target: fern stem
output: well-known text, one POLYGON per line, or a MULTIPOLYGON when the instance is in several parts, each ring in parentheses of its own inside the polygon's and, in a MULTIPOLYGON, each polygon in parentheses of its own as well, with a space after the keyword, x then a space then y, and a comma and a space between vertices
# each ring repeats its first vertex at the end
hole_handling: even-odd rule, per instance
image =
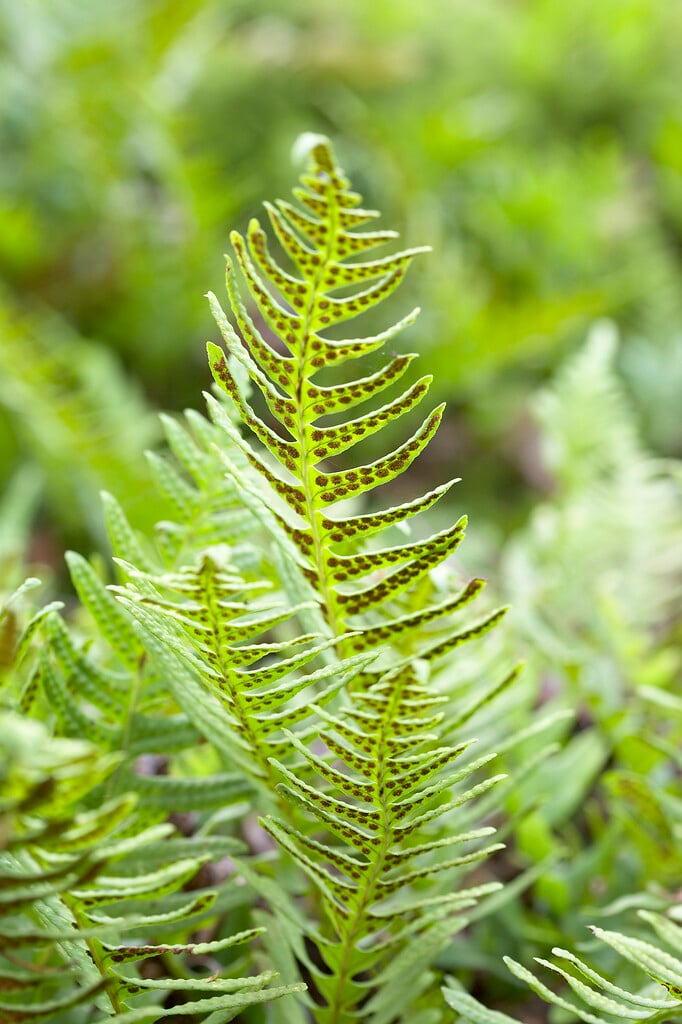
POLYGON ((380 824, 382 840, 364 878, 362 889, 358 894, 355 910, 342 937, 342 953, 337 975, 337 984, 331 1009, 330 1024, 343 1024, 344 994, 350 975, 355 944, 364 932, 366 912, 374 899, 376 886, 384 869, 386 856, 394 840, 390 804, 385 786, 386 778, 387 736, 398 707, 403 685, 397 680, 377 734, 375 797, 381 816, 380 824))
POLYGON ((301 459, 301 480, 304 490, 307 514, 314 546, 315 564, 326 618, 334 636, 341 636, 345 631, 345 625, 334 600, 333 593, 329 585, 329 573, 327 565, 327 553, 325 545, 326 532, 321 529, 318 519, 314 491, 315 464, 311 458, 310 448, 309 425, 306 418, 306 410, 309 404, 308 381, 305 371, 311 332, 310 325, 317 311, 317 305, 320 294, 320 286, 332 258, 332 253, 338 230, 336 203, 329 203, 330 217, 326 248, 313 281, 311 291, 303 312, 302 340, 298 354, 295 398, 297 409, 296 427, 297 431, 296 439, 300 445, 301 459))
POLYGON ((220 672, 227 685, 231 702, 231 707, 239 721, 240 729, 246 740, 259 768, 263 773, 265 787, 279 809, 286 817, 290 817, 289 803, 282 797, 277 787, 278 779, 269 760, 269 754, 264 750, 260 739, 253 727, 244 705, 229 662, 226 658, 219 640, 220 609, 216 607, 213 587, 207 582, 205 594, 207 607, 210 617, 212 648, 217 659, 220 672))
MULTIPOLYGON (((107 986, 106 993, 111 1004, 115 1016, 122 1014, 125 1008, 119 997, 116 984, 116 977, 106 968, 101 955, 101 948, 98 940, 91 938, 85 938, 85 944, 91 958, 102 978, 111 979, 115 982, 107 986)), ((67 895, 62 897, 72 914, 78 930, 85 931, 91 925, 86 916, 79 912, 73 900, 69 899, 67 895)))
MULTIPOLYGON (((362 891, 359 896, 355 911, 349 922, 349 926, 342 939, 343 949, 337 976, 337 984, 331 1009, 330 1024, 342 1024, 345 1006, 344 995, 352 966, 352 959, 356 941, 361 937, 365 923, 365 914, 374 897, 375 886, 383 869, 385 856, 391 843, 390 831, 387 830, 381 845, 368 873, 366 874, 362 891)), ((387 820, 382 820, 382 826, 387 824, 387 820)))

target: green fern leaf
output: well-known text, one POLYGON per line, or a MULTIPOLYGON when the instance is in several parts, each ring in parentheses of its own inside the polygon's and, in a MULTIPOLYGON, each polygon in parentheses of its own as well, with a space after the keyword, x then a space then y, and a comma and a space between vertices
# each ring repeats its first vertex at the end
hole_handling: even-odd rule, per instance
MULTIPOLYGON (((245 985, 246 991, 184 1002, 170 1007, 162 1007, 158 1005, 144 1006, 115 1015, 116 1024, 154 1024, 169 1017, 196 1014, 219 1013, 222 1023, 233 1019, 242 1011, 250 1007, 300 992, 304 989, 304 985, 300 983, 294 985, 282 986, 255 991, 245 985)), ((108 1024, 112 1017, 98 1019, 97 1024, 108 1024)))
POLYGON ((17 1002, 9 1003, 0 1001, 0 1010, 4 1024, 22 1024, 26 1022, 43 1020, 68 1010, 80 1004, 91 1005, 96 998, 106 987, 107 983, 106 979, 101 979, 96 983, 86 988, 73 988, 70 994, 60 999, 54 999, 40 1003, 34 1003, 22 1004, 17 1002))
POLYGON ((234 970, 226 976, 188 977, 181 970, 172 977, 151 979, 134 972, 134 964, 151 956, 177 957, 190 953, 209 954, 254 940, 261 932, 254 928, 209 943, 139 944, 139 935, 147 930, 161 931, 209 914, 217 900, 215 891, 201 890, 188 900, 182 888, 226 841, 168 839, 172 826, 158 825, 124 837, 122 826, 129 826, 137 800, 128 793, 90 811, 79 811, 79 801, 116 768, 117 758, 100 755, 88 742, 52 740, 36 725, 5 713, 0 724, 0 905, 3 911, 0 929, 0 1017, 11 1024, 51 1018, 81 1004, 121 1019, 157 1019, 177 1014, 179 1005, 167 1008, 155 1002, 135 1009, 127 1001, 138 996, 156 999, 177 991, 190 997, 182 1006, 200 1018, 220 1012, 225 1020, 252 1004, 265 1002, 301 990, 301 985, 272 987, 272 970, 240 978, 234 970), (3 979, 3 962, 15 963, 15 950, 20 950, 23 965, 3 979), (143 912, 129 913, 131 903, 143 906, 143 912), (100 913, 106 905, 114 906, 114 916, 100 913), (37 825, 41 810, 45 816, 42 826, 37 825))
POLYGON ((125 664, 136 666, 143 655, 143 649, 128 617, 124 615, 120 607, 86 560, 75 552, 67 552, 66 559, 73 583, 83 604, 91 613, 103 637, 107 639, 125 664))
POLYGON ((261 599, 250 603, 250 596, 268 588, 262 583, 247 583, 231 565, 217 562, 217 553, 204 555, 198 568, 185 568, 179 573, 152 576, 127 567, 134 584, 119 591, 119 599, 157 640, 165 642, 221 703, 224 721, 239 744, 230 743, 232 759, 260 784, 267 781, 269 794, 277 787, 269 758, 282 751, 281 729, 292 728, 310 715, 309 705, 300 700, 305 690, 314 692, 316 702, 329 700, 372 659, 373 655, 361 654, 314 670, 309 667, 336 643, 310 634, 283 641, 265 642, 262 637, 275 627, 289 623, 299 608, 286 609, 261 599))
MULTIPOLYGON (((426 541, 398 547, 347 553, 336 546, 356 538, 366 538, 428 508, 446 492, 450 484, 394 509, 347 518, 330 518, 326 512, 342 501, 360 496, 403 474, 428 445, 441 421, 443 406, 436 407, 406 441, 390 453, 367 464, 336 470, 327 466, 327 461, 347 451, 417 407, 428 391, 431 377, 423 377, 383 406, 356 418, 327 425, 323 418, 350 409, 385 389, 403 375, 414 356, 394 356, 381 371, 330 387, 317 385, 315 377, 319 371, 376 350, 415 319, 416 311, 375 337, 338 341, 327 338, 325 331, 372 308, 396 290, 413 258, 425 250, 418 247, 362 263, 348 259, 396 237, 393 231, 356 232, 352 229, 378 214, 357 208, 359 199, 335 161, 327 140, 315 136, 311 143, 309 168, 294 194, 307 211, 285 202, 265 206, 274 232, 295 269, 282 268, 269 252, 266 234, 257 221, 251 221, 245 238, 235 232, 231 235, 237 262, 262 321, 281 341, 286 354, 274 351, 256 327, 241 298, 231 260, 227 265, 227 290, 240 338, 213 295, 208 299, 231 358, 246 370, 257 392, 261 393, 277 429, 264 422, 243 397, 223 350, 209 344, 209 360, 216 382, 231 398, 240 417, 263 447, 261 455, 227 427, 230 438, 283 502, 283 511, 275 514, 298 549, 302 571, 312 585, 341 651, 348 649, 340 637, 357 626, 365 627, 378 606, 396 602, 385 616, 385 633, 373 635, 372 642, 397 638, 417 655, 435 659, 450 650, 443 636, 439 644, 421 649, 424 626, 448 615, 447 611, 408 620, 396 610, 400 597, 452 553, 463 535, 464 520, 426 541), (388 566, 401 566, 384 578, 381 574, 388 566), (348 294, 348 289, 368 282, 367 286, 348 294), (271 468, 270 455, 278 469, 271 468)), ((469 598, 473 598, 480 584, 472 582, 469 598)), ((482 631, 466 634, 466 640, 480 635, 482 631)))
MULTIPOLYGON (((668 945, 677 953, 682 930, 673 921, 661 915, 641 912, 642 918, 655 928, 664 945, 655 943, 621 933, 593 927, 592 931, 597 938, 635 966, 650 979, 648 984, 634 992, 617 985, 570 951, 559 948, 552 949, 554 961, 536 957, 537 963, 563 980, 580 1002, 576 1003, 561 993, 551 989, 524 966, 506 956, 505 962, 512 974, 527 985, 546 1002, 558 1006, 588 1024, 612 1024, 623 1021, 645 1021, 655 1024, 682 1020, 682 961, 663 946, 668 945)), ((458 1013, 457 1020, 469 1020, 482 1024, 514 1024, 511 1018, 489 1011, 465 993, 453 987, 445 990, 446 999, 458 1013)))
POLYGON ((317 947, 326 968, 315 980, 326 1005, 315 1012, 321 1024, 346 1020, 362 1000, 367 1020, 392 1021, 395 1009, 388 995, 382 996, 381 978, 397 955, 413 966, 415 997, 427 983, 424 970, 431 953, 423 960, 411 944, 418 936, 420 947, 444 945, 453 929, 452 913, 457 907, 475 902, 475 892, 451 902, 429 903, 421 888, 432 883, 442 873, 452 878, 501 847, 480 844, 493 830, 485 827, 434 839, 425 826, 489 788, 495 781, 488 778, 467 789, 461 785, 488 759, 469 761, 453 771, 453 764, 464 759, 470 744, 463 742, 453 747, 435 746, 428 729, 440 719, 431 712, 441 703, 419 683, 413 671, 405 669, 355 697, 344 719, 319 710, 328 728, 319 735, 330 753, 323 757, 291 734, 288 738, 304 762, 292 769, 272 759, 281 777, 283 790, 323 824, 327 838, 321 839, 278 819, 266 818, 261 824, 314 882, 327 908, 331 932, 317 947), (466 845, 460 856, 448 856, 454 844, 466 845), (311 772, 323 781, 306 781, 311 772), (359 974, 368 979, 361 986, 356 980, 359 974))

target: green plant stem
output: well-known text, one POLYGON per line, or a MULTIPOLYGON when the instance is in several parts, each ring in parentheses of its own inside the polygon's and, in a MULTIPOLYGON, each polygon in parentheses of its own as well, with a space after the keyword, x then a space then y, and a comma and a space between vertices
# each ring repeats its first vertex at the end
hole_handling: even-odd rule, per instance
MULTIPOLYGON (((331 1009, 332 1013, 330 1024, 342 1024, 344 1007, 343 997, 352 967, 353 954, 356 942, 363 932, 366 912, 374 897, 375 886, 383 869, 385 856, 391 843, 390 831, 387 829, 382 843, 365 877, 354 913, 348 922, 348 927, 342 939, 342 954, 337 976, 337 984, 331 1009)), ((382 826, 389 824, 382 814, 382 826)))
POLYGON ((269 760, 269 756, 252 724, 243 702, 239 686, 235 684, 235 678, 228 658, 224 655, 219 634, 220 610, 215 603, 215 597, 212 586, 206 586, 206 603, 210 617, 211 637, 213 652, 218 660, 218 668, 228 688, 231 701, 231 708, 239 720, 240 725, 259 768, 263 774, 265 786, 280 811, 287 819, 291 817, 290 805, 283 797, 277 788, 278 779, 269 760))
MULTIPOLYGON (((84 940, 89 953, 98 971, 103 978, 116 978, 107 969, 102 960, 100 943, 95 938, 88 938, 84 940)), ((64 901, 69 908, 79 930, 86 931, 91 923, 77 908, 73 900, 65 898, 64 901)), ((121 1014, 125 1008, 119 998, 115 985, 108 985, 106 992, 115 1014, 121 1014)))
MULTIPOLYGON (((327 565, 327 551, 325 546, 326 532, 322 530, 318 519, 314 491, 315 464, 310 456, 310 426, 306 421, 306 410, 309 404, 308 378, 304 373, 310 338, 310 326, 317 309, 320 285, 331 260, 333 244, 338 231, 336 204, 331 202, 329 230, 326 248, 313 282, 311 292, 303 312, 302 346, 298 354, 295 398, 297 407, 296 436, 301 452, 301 478, 305 496, 307 515, 311 530, 315 555, 315 564, 326 617, 334 636, 340 637, 345 631, 345 624, 335 603, 333 593, 329 586, 329 573, 327 565)), ((337 652, 342 657, 341 644, 337 652)))
POLYGON ((377 735, 375 797, 381 816, 380 825, 382 841, 368 866, 353 914, 347 919, 344 934, 340 936, 342 947, 341 957, 337 972, 337 983, 331 1009, 330 1024, 343 1024, 344 994, 353 965, 353 955, 357 939, 363 935, 367 910, 374 900, 377 883, 384 869, 386 856, 394 840, 390 799, 385 788, 387 747, 386 739, 401 696, 402 685, 397 681, 377 735))

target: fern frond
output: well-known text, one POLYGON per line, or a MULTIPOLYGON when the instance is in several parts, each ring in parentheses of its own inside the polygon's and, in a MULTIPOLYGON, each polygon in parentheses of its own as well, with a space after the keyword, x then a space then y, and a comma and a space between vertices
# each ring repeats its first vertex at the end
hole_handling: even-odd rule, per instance
POLYGON ((282 792, 305 812, 300 819, 265 817, 263 826, 314 882, 327 915, 327 932, 305 925, 324 966, 307 955, 288 927, 286 911, 277 914, 278 926, 315 979, 320 998, 311 1011, 321 1024, 337 1024, 360 1012, 375 1024, 388 1024, 408 1009, 391 999, 391 961, 400 962, 414 998, 430 984, 429 959, 463 923, 453 915, 476 900, 470 891, 452 893, 452 883, 499 846, 482 844, 491 828, 455 828, 463 806, 499 781, 478 773, 490 756, 471 761, 466 740, 450 746, 440 740, 448 697, 426 688, 430 665, 494 626, 504 611, 491 612, 472 626, 458 616, 480 593, 484 581, 474 578, 455 595, 424 601, 435 590, 430 573, 453 554, 464 536, 466 517, 424 540, 385 541, 379 536, 437 503, 454 481, 395 507, 346 515, 344 501, 356 500, 403 474, 427 447, 441 421, 443 406, 430 410, 410 437, 388 454, 351 469, 332 461, 417 410, 432 380, 424 376, 378 407, 349 417, 349 412, 399 382, 415 357, 395 354, 378 371, 340 383, 318 382, 318 373, 377 351, 413 321, 418 309, 376 335, 338 341, 327 332, 391 296, 420 248, 370 260, 349 259, 396 237, 393 232, 354 230, 378 214, 360 208, 325 139, 315 138, 310 149, 310 167, 295 195, 306 210, 286 202, 266 206, 272 228, 290 263, 282 267, 269 250, 265 231, 253 220, 245 236, 231 235, 237 263, 259 315, 251 316, 240 294, 235 268, 228 258, 227 288, 236 329, 211 294, 209 300, 228 352, 209 344, 209 359, 216 382, 230 398, 250 437, 246 440, 208 395, 212 419, 224 428, 228 449, 245 456, 251 471, 241 472, 226 455, 226 469, 283 549, 292 549, 284 560, 309 584, 339 654, 375 652, 378 662, 357 675, 346 704, 332 710, 314 703, 326 751, 313 750, 304 731, 288 732, 285 747, 294 759, 271 755, 271 769, 280 774, 282 792), (258 401, 250 403, 234 374, 237 366, 247 373, 258 401), (442 876, 450 881, 449 897, 438 886, 442 876), (312 831, 310 816, 316 817, 320 833, 312 831))
MULTIPOLYGON (((566 949, 556 948, 552 950, 554 961, 536 957, 537 963, 560 978, 569 987, 570 996, 557 993, 526 968, 511 958, 505 957, 505 963, 514 976, 526 984, 545 1001, 559 1007, 589 1024, 615 1024, 622 1021, 645 1021, 651 1024, 660 1024, 682 1020, 682 960, 678 957, 682 944, 682 928, 666 915, 640 910, 640 916, 655 933, 655 938, 646 940, 619 932, 592 927, 591 931, 598 940, 611 948, 624 960, 635 966, 649 981, 635 990, 618 985, 597 971, 584 960, 566 949), (572 1000, 577 995, 579 1003, 572 1000)), ((444 990, 449 1005, 458 1012, 457 1020, 482 1024, 514 1024, 513 1018, 487 1010, 464 992, 453 986, 444 990)))
MULTIPOLYGON (((359 497, 404 474, 429 444, 441 421, 443 405, 432 410, 409 438, 390 453, 367 464, 335 470, 328 462, 412 412, 425 398, 432 378, 422 377, 384 405, 350 420, 345 413, 398 381, 415 356, 397 354, 379 371, 331 386, 316 384, 318 372, 375 351, 415 320, 418 309, 376 336, 343 341, 329 339, 325 331, 366 311, 393 294, 413 259, 426 249, 414 248, 365 262, 349 258, 397 237, 390 231, 357 232, 353 229, 379 214, 356 207, 360 199, 336 164, 328 141, 315 136, 310 147, 310 165, 294 195, 306 209, 283 202, 266 206, 272 229, 292 266, 284 269, 268 250, 266 233, 256 219, 250 223, 245 239, 235 231, 231 236, 238 265, 260 317, 284 348, 284 355, 270 345, 241 300, 232 261, 227 262, 227 290, 240 337, 212 294, 208 298, 231 359, 245 370, 267 407, 273 426, 266 423, 243 397, 224 351, 209 344, 209 359, 216 382, 232 398, 240 417, 263 448, 261 454, 230 432, 257 473, 265 478, 284 506, 277 519, 298 549, 302 572, 312 585, 341 652, 350 648, 339 639, 347 632, 370 624, 378 629, 368 642, 395 640, 402 651, 435 659, 446 653, 451 607, 411 617, 400 610, 401 596, 452 554, 462 539, 466 520, 417 543, 358 550, 356 543, 432 506, 454 481, 399 507, 344 517, 336 508, 341 502, 359 497), (424 646, 422 633, 427 624, 439 622, 441 644, 424 646), (327 418, 337 414, 345 417, 329 425, 327 418)), ((472 600, 483 581, 473 581, 467 597, 472 600)), ((368 646, 359 637, 350 649, 368 646)))
POLYGON ((116 486, 122 498, 135 505, 139 524, 152 525, 157 509, 153 499, 139 500, 146 489, 143 450, 156 436, 156 422, 124 375, 121 367, 110 351, 93 340, 80 337, 64 319, 42 308, 18 307, 3 287, 0 291, 0 320, 3 342, 0 348, 0 405, 9 410, 24 451, 24 461, 28 461, 42 489, 48 491, 51 507, 62 520, 82 530, 84 523, 97 536, 102 531, 92 512, 98 489, 116 486))
POLYGON ((101 754, 88 742, 51 739, 39 725, 5 713, 0 724, 0 941, 0 1016, 10 1024, 50 1018, 80 1004, 93 1006, 120 1019, 156 1020, 189 1007, 198 1019, 220 1010, 225 1020, 247 1006, 301 990, 302 985, 272 987, 273 971, 251 976, 189 976, 182 968, 182 956, 212 953, 253 940, 261 931, 256 928, 209 942, 140 943, 140 930, 173 931, 188 920, 205 918, 211 911, 218 893, 202 888, 175 906, 163 901, 180 890, 213 855, 235 850, 234 840, 194 841, 168 838, 174 831, 171 825, 159 825, 122 838, 121 826, 129 823, 137 798, 127 793, 91 811, 80 810, 81 801, 112 773, 119 758, 101 754), (136 972, 134 965, 152 956, 175 961, 174 977, 149 979, 136 972), (138 995, 164 996, 170 993, 188 994, 186 1001, 169 1010, 155 1002, 134 1009, 128 1001, 138 995), (114 907, 114 916, 102 914, 101 907, 114 907), (142 913, 130 909, 135 904, 144 908, 142 913))
MULTIPOLYGON (((590 1008, 616 1017, 620 1020, 682 1020, 682 959, 667 951, 666 946, 679 954, 682 929, 663 916, 642 912, 642 917, 653 925, 660 941, 655 943, 595 927, 591 929, 596 938, 612 948, 623 958, 633 964, 654 983, 637 992, 629 992, 611 982, 592 969, 582 960, 568 951, 556 948, 552 951, 556 959, 569 967, 539 958, 538 963, 562 977, 573 991, 590 1008), (661 987, 668 992, 671 998, 659 995, 661 987), (573 967, 587 982, 571 971, 573 967)), ((509 957, 504 960, 511 971, 548 1001, 570 1008, 586 1021, 591 1014, 581 1007, 576 1008, 565 999, 552 992, 528 971, 509 957)))
MULTIPOLYGON (((552 501, 536 507, 527 529, 508 546, 504 566, 509 591, 517 594, 516 606, 529 638, 553 659, 572 664, 580 660, 583 691, 599 692, 602 669, 595 669, 605 643, 616 646, 618 624, 630 643, 635 633, 647 644, 668 630, 679 600, 682 542, 680 530, 680 485, 675 465, 653 456, 645 448, 634 425, 636 420, 616 371, 618 340, 614 326, 601 321, 593 327, 584 346, 561 367, 552 385, 542 391, 534 403, 540 425, 543 461, 556 483, 552 501), (566 621, 574 624, 568 634, 566 621)), ((621 671, 626 676, 633 669, 624 665, 621 671)), ((614 686, 613 698, 620 696, 614 686)))
POLYGON ((247 583, 216 549, 204 555, 198 566, 154 577, 127 565, 132 584, 127 588, 119 588, 119 599, 147 632, 166 644, 219 702, 223 718, 233 736, 229 757, 251 778, 256 779, 269 799, 277 785, 270 761, 272 756, 284 756, 288 744, 282 740, 282 728, 295 729, 310 716, 310 694, 324 704, 365 667, 374 655, 360 654, 338 663, 315 668, 313 663, 333 647, 334 641, 310 633, 272 642, 266 639, 275 627, 287 629, 299 609, 286 607, 260 596, 269 589, 267 583, 247 583))
POLYGON ((473 762, 465 754, 470 744, 436 745, 430 731, 440 720, 441 698, 426 691, 412 670, 404 669, 357 695, 343 719, 317 708, 325 726, 318 736, 328 751, 322 756, 291 734, 288 739, 301 757, 297 768, 275 762, 284 792, 319 821, 325 838, 318 838, 281 820, 266 817, 261 824, 307 873, 321 894, 332 932, 318 942, 324 969, 315 968, 315 983, 325 1003, 314 1012, 321 1024, 348 1020, 363 1002, 365 1019, 371 1022, 395 1019, 387 1010, 390 988, 381 983, 396 955, 416 965, 415 986, 431 956, 431 942, 439 949, 461 925, 451 915, 473 901, 469 892, 431 900, 429 887, 441 873, 447 874, 451 887, 471 866, 501 847, 481 843, 495 831, 489 827, 438 835, 432 826, 444 815, 452 825, 452 812, 496 783, 501 776, 474 782, 476 770, 489 759, 473 762))

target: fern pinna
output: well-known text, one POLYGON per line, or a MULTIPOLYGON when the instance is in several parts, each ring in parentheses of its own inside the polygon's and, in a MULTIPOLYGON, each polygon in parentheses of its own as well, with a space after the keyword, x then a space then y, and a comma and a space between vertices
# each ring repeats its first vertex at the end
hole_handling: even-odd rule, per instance
MULTIPOLYGON (((480 845, 492 829, 456 829, 457 808, 498 781, 478 771, 489 758, 471 759, 468 742, 448 744, 442 704, 449 698, 428 686, 432 665, 465 641, 483 634, 499 620, 504 610, 493 611, 472 626, 462 626, 457 613, 477 596, 484 583, 476 578, 456 594, 424 606, 423 595, 432 591, 430 572, 453 553, 464 534, 465 518, 425 540, 375 547, 366 542, 436 504, 454 480, 412 501, 381 511, 344 514, 336 505, 359 497, 404 473, 425 449, 441 421, 442 405, 429 413, 410 438, 389 454, 363 466, 336 469, 328 462, 412 410, 425 397, 431 378, 423 377, 379 409, 348 420, 347 412, 391 386, 405 374, 414 355, 394 355, 380 370, 348 382, 322 386, 315 381, 317 372, 374 352, 414 320, 418 309, 376 336, 338 342, 323 332, 368 310, 395 291, 418 248, 366 262, 347 260, 395 237, 391 231, 354 231, 377 213, 359 207, 360 199, 335 163, 328 141, 314 136, 310 149, 311 166, 295 194, 307 210, 282 202, 267 208, 274 233, 296 270, 283 270, 268 251, 265 232, 252 220, 245 238, 232 234, 236 257, 265 329, 260 331, 241 298, 232 264, 228 259, 227 288, 241 339, 213 296, 209 297, 230 355, 209 344, 209 357, 214 376, 266 452, 257 451, 226 422, 225 428, 273 497, 262 497, 271 518, 289 536, 299 570, 312 587, 340 655, 371 651, 377 660, 354 680, 347 703, 333 712, 314 705, 325 750, 288 735, 299 762, 287 765, 273 757, 284 793, 307 810, 307 824, 265 817, 261 823, 315 882, 328 920, 307 930, 317 952, 311 957, 290 925, 282 928, 314 980, 318 998, 308 1006, 320 1024, 335 1024, 357 1018, 384 1024, 432 1012, 421 1000, 431 982, 428 964, 464 919, 451 918, 488 889, 456 889, 468 866, 498 847, 480 845), (273 427, 257 415, 234 376, 237 365, 245 369, 269 412, 273 427), (363 289, 352 294, 332 295, 355 284, 363 289), (283 345, 284 353, 268 342, 273 333, 283 345), (449 894, 444 897, 440 877, 448 877, 449 894)), ((245 494, 251 486, 242 473, 245 494)))

